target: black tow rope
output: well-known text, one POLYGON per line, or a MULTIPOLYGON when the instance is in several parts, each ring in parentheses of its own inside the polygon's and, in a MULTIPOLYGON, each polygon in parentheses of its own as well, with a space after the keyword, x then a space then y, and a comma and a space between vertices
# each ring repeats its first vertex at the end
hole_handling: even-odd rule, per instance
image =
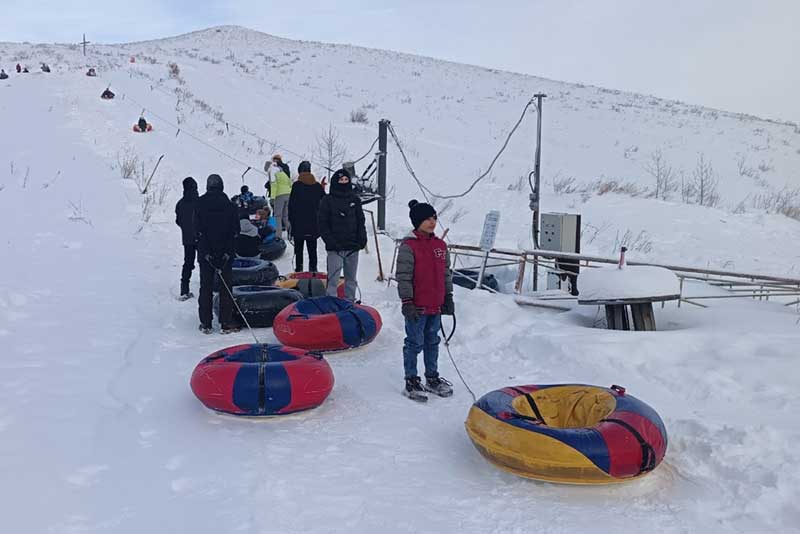
POLYGON ((444 344, 450 360, 462 383, 470 394, 474 402, 478 402, 476 396, 465 380, 458 367, 453 357, 449 347, 450 342, 455 333, 457 322, 455 314, 453 314, 453 327, 450 334, 446 335, 443 324, 440 319, 440 329, 444 338, 444 344))

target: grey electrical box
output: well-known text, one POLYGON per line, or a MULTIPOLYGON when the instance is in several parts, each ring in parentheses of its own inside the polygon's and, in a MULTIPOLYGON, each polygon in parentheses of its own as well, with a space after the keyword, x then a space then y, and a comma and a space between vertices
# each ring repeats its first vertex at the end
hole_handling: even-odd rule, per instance
MULTIPOLYGON (((574 253, 580 253, 580 244, 581 218, 580 214, 554 213, 542 213, 541 218, 541 248, 545 250, 574 253)), ((560 259, 556 261, 557 271, 548 272, 547 283, 547 289, 561 289, 562 281, 569 280, 571 293, 577 296, 577 276, 579 272, 579 262, 575 260, 560 259), (567 271, 569 274, 560 271, 567 271)))

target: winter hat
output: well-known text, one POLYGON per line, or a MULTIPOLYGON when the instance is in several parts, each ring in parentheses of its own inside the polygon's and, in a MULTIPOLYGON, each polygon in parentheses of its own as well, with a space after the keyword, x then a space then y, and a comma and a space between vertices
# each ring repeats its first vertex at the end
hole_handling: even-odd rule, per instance
POLYGON ((243 218, 240 221, 240 234, 250 237, 258 237, 258 231, 256 227, 252 223, 249 219, 243 218))
POLYGON ((217 174, 212 174, 208 176, 207 181, 206 189, 209 191, 215 190, 220 192, 224 190, 224 186, 222 178, 217 174))
POLYGON ((437 215, 436 211, 432 205, 425 203, 421 203, 414 199, 408 203, 410 210, 409 215, 413 226, 415 230, 427 219, 437 215))
POLYGON ((299 164, 298 169, 298 173, 304 173, 311 172, 311 163, 308 161, 303 161, 299 164))
POLYGON ((330 186, 332 191, 335 190, 341 192, 348 192, 352 190, 352 184, 350 181, 345 184, 339 184, 339 177, 345 176, 351 178, 349 173, 344 169, 340 169, 335 172, 331 178, 330 186))
POLYGON ((278 162, 282 162, 282 156, 279 154, 275 154, 274 156, 273 154, 272 160, 273 162, 277 161, 278 162))

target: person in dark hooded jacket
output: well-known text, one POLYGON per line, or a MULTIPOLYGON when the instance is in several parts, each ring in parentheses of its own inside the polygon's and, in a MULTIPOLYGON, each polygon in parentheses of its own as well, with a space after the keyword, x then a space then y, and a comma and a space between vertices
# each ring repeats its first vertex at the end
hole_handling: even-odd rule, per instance
POLYGON ((192 177, 188 177, 183 180, 183 196, 177 203, 175 207, 176 219, 176 224, 181 228, 182 242, 184 249, 184 261, 181 274, 180 293, 180 300, 187 300, 194 296, 189 289, 190 277, 195 265, 196 253, 196 247, 194 221, 195 208, 199 197, 196 181, 192 177))
POLYGON ((295 263, 295 272, 303 272, 303 247, 305 242, 309 258, 309 269, 312 273, 317 271, 317 238, 319 237, 318 212, 320 201, 325 195, 324 190, 311 172, 311 163, 303 160, 298 167, 298 179, 292 186, 288 207, 290 227, 294 243, 295 263))
POLYGON ((238 256, 251 258, 260 256, 260 247, 262 240, 259 234, 258 228, 250 221, 249 216, 245 215, 240 215, 240 231, 236 238, 235 248, 238 256))
POLYGON ((200 289, 198 301, 199 307, 200 329, 203 333, 211 333, 212 317, 212 297, 214 277, 219 269, 222 280, 220 292, 220 321, 223 333, 235 332, 241 329, 232 322, 233 301, 230 293, 232 274, 232 261, 235 256, 235 239, 240 230, 237 208, 223 191, 224 187, 222 178, 216 174, 211 174, 207 180, 207 192, 199 198, 195 210, 194 224, 196 233, 200 272, 200 289))
POLYGON ((326 246, 327 253, 327 295, 336 296, 339 276, 343 269, 345 280, 345 297, 354 302, 357 285, 357 271, 359 251, 366 246, 367 240, 365 218, 360 199, 352 190, 351 177, 345 169, 339 169, 331 178, 330 193, 320 200, 318 215, 318 223, 320 234, 326 246))

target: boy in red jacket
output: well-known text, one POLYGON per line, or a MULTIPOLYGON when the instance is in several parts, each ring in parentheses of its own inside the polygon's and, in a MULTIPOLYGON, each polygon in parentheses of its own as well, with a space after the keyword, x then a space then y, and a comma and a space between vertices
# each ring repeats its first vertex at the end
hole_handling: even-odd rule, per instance
POLYGON ((452 274, 449 254, 446 243, 434 234, 437 222, 437 213, 431 205, 413 200, 409 202, 411 220, 414 230, 404 238, 398 252, 396 275, 405 323, 406 336, 403 350, 405 374, 405 385, 404 394, 413 400, 422 402, 427 401, 426 391, 442 397, 452 396, 453 391, 452 384, 438 374, 438 347, 440 340, 438 334, 441 323, 441 315, 454 315, 452 274), (417 357, 421 350, 424 356, 426 382, 423 386, 417 371, 417 357))

